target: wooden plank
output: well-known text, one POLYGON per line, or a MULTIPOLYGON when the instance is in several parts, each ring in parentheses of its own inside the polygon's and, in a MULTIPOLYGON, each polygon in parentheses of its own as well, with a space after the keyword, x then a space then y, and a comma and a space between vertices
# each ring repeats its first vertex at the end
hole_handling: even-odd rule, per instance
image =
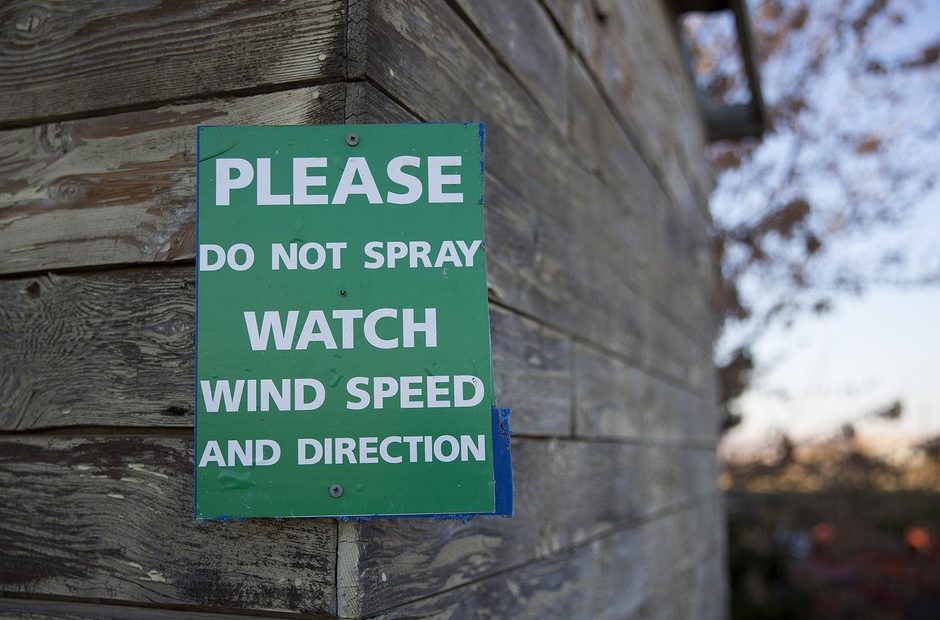
MULTIPOLYGON (((704 548, 694 544, 689 533, 679 529, 682 523, 692 519, 698 507, 694 507, 633 528, 615 531, 601 538, 523 566, 387 610, 378 617, 388 619, 424 617, 445 618, 499 617, 524 618, 625 618, 652 610, 651 599, 657 602, 655 609, 666 609, 670 605, 660 602, 659 592, 665 590, 687 601, 706 600, 697 589, 706 585, 696 579, 704 548), (681 591, 674 588, 673 577, 678 577, 693 590, 681 591), (669 550, 662 547, 669 540, 669 550)), ((694 613, 667 617, 697 617, 694 613)))
POLYGON ((696 208, 692 220, 680 218, 653 177, 635 173, 646 165, 601 96, 580 60, 572 61, 570 75, 572 104, 580 113, 572 115, 570 138, 573 147, 583 161, 603 179, 605 187, 622 202, 631 206, 631 216, 625 244, 636 257, 631 271, 640 288, 651 293, 653 301, 703 342, 710 342, 715 331, 713 311, 710 305, 710 286, 713 278, 710 227, 696 208))
MULTIPOLYGON (((0 368, 0 430, 18 430, 68 426, 193 426, 194 269, 191 265, 157 270, 131 269, 81 275, 51 275, 0 281, 0 350, 3 362, 0 368)), ((567 434, 570 428, 571 410, 570 341, 563 336, 501 308, 492 308, 492 338, 499 399, 514 410, 513 425, 517 432, 529 434, 567 434)))
POLYGON ((6 595, 63 596, 154 604, 188 604, 245 609, 327 613, 334 612, 336 527, 333 521, 315 520, 220 522, 198 522, 193 519, 192 442, 189 438, 163 438, 114 435, 98 438, 33 435, 0 440, 0 483, 6 500, 0 504, 0 589, 6 595))
POLYGON ((643 0, 636 2, 595 2, 591 0, 571 0, 553 8, 558 21, 621 116, 629 125, 648 161, 653 165, 675 205, 691 218, 701 218, 713 181, 703 154, 707 143, 704 124, 690 77, 683 63, 676 32, 665 3, 660 0, 643 0))
POLYGON ((551 618, 572 618, 611 619, 628 617, 631 612, 637 610, 643 601, 645 583, 642 565, 634 559, 643 545, 638 531, 630 530, 497 576, 490 577, 422 600, 413 601, 379 615, 380 619, 432 618, 453 620, 483 617, 524 619, 551 618))
POLYGON ((638 368, 634 367, 593 348, 578 344, 574 350, 574 368, 576 388, 576 433, 578 437, 635 439, 653 442, 716 442, 718 426, 716 406, 703 398, 638 368))
POLYGON ((196 3, 174 3, 164 0, 61 2, 38 4, 25 0, 5 2, 0 17, 5 31, 0 40, 0 124, 34 122, 97 111, 261 87, 342 78, 343 66, 345 17, 343 0, 238 2, 234 0, 213 0, 196 3))
POLYGON ((54 275, 0 281, 0 295, 5 301, 0 307, 0 403, 0 429, 11 430, 81 425, 151 426, 192 426, 194 366, 193 349, 194 321, 194 270, 192 266, 162 270, 121 270, 88 275, 54 275))
POLYGON ((702 620, 718 620, 727 618, 726 567, 720 560, 720 555, 714 552, 710 558, 695 566, 685 567, 669 576, 667 584, 653 590, 635 616, 638 620, 646 620, 664 618, 694 618, 702 620))
POLYGON ((513 451, 517 514, 510 519, 482 517, 468 522, 454 521, 377 520, 355 523, 355 533, 345 542, 352 550, 340 550, 340 556, 357 558, 351 572, 358 577, 359 592, 350 598, 359 612, 366 616, 539 559, 615 530, 634 526, 644 519, 714 494, 714 483, 707 485, 692 472, 701 466, 700 452, 713 457, 709 451, 612 443, 554 440, 516 439, 513 443, 513 451))
POLYGON ((567 74, 569 57, 565 42, 559 35, 549 17, 538 4, 538 0, 517 0, 510 2, 494 2, 490 0, 457 0, 457 5, 480 32, 487 42, 497 53, 501 61, 510 68, 552 122, 562 134, 566 134, 569 114, 567 81, 559 78, 567 74))
POLYGON ((230 100, 223 99, 0 132, 0 166, 4 171, 0 183, 0 274, 99 265, 167 261, 194 257, 196 124, 244 124, 343 123, 345 88, 341 83, 230 100))
POLYGON ((576 435, 582 437, 596 437, 644 438, 644 418, 649 415, 649 410, 662 410, 654 401, 657 395, 651 379, 641 371, 609 356, 583 345, 576 345, 575 350, 576 404, 575 421, 576 435))
POLYGON ((544 5, 552 19, 561 31, 567 35, 571 32, 570 20, 571 16, 570 9, 572 5, 571 0, 541 0, 542 4, 544 5))
POLYGON ((0 618, 6 618, 24 620, 85 620, 91 618, 98 620, 178 620, 182 615, 191 620, 231 620, 245 617, 242 615, 236 615, 196 611, 187 608, 184 613, 178 609, 165 609, 79 602, 73 601, 53 601, 45 600, 0 598, 0 618))
MULTIPOLYGON (((504 303, 593 342, 606 344, 626 355, 656 360, 672 353, 640 340, 660 331, 677 331, 636 289, 630 274, 639 251, 615 233, 628 228, 630 209, 601 188, 598 179, 581 167, 551 123, 508 72, 499 66, 467 26, 449 8, 424 0, 403 5, 399 0, 378 0, 370 5, 368 47, 363 64, 366 76, 397 97, 409 113, 430 121, 460 118, 482 118, 487 124, 488 209, 498 209, 501 197, 509 202, 505 208, 523 212, 513 224, 533 223, 528 242, 532 248, 522 265, 523 272, 503 283, 491 279, 491 286, 504 303), (507 191, 490 193, 492 176, 507 191), (654 322, 663 329, 638 329, 642 321, 654 322), (426 42, 446 38, 433 47, 426 42), (471 82, 460 78, 467 75, 475 76, 471 82)), ((379 108, 371 118, 382 120, 389 105, 379 108)), ((498 220, 488 219, 488 231, 500 230, 498 220)), ((498 262, 501 244, 494 244, 492 254, 498 262)), ((669 281, 659 280, 656 286, 669 287, 669 281)), ((699 342, 699 349, 711 348, 709 343, 699 342)), ((390 115, 400 117, 402 112, 393 110, 390 115)), ((648 174, 643 168, 634 173, 648 174)))
POLYGON ((571 427, 573 379, 571 373, 571 340, 550 329, 504 309, 492 306, 490 311, 494 369, 498 403, 503 407, 510 407, 512 411, 511 424, 515 432, 531 435, 567 435, 571 427))
MULTIPOLYGON (((571 137, 582 160, 589 169, 595 168, 605 173, 609 187, 620 202, 637 206, 632 209, 647 212, 640 222, 631 222, 635 234, 622 240, 651 239, 644 244, 629 244, 630 249, 647 247, 668 251, 667 260, 652 259, 643 264, 641 278, 634 280, 646 290, 660 296, 652 299, 662 311, 673 312, 707 342, 712 338, 707 292, 711 274, 708 227, 697 204, 691 203, 693 219, 670 226, 662 217, 673 211, 652 176, 636 173, 646 167, 618 121, 614 118, 578 59, 568 62, 565 44, 545 10, 534 0, 523 0, 507 3, 493 3, 480 0, 459 0, 458 5, 475 28, 563 134, 567 132, 567 122, 559 126, 554 106, 570 102, 571 137), (692 238, 705 252, 689 251, 692 238), (559 79, 569 68, 573 79, 559 79), (650 231, 636 230, 638 224, 646 224, 650 231), (688 268, 693 264, 702 264, 706 270, 688 268), (675 303, 680 295, 685 298, 685 303, 675 303), (583 131, 583 125, 589 125, 592 132, 583 131), (668 271, 668 277, 659 277, 661 271, 668 271), (650 239, 649 232, 660 233, 650 239)), ((659 45, 669 45, 672 40, 667 31, 659 45)), ((677 183, 685 183, 680 174, 674 191, 686 191, 677 183)), ((698 151, 698 163, 704 165, 704 149, 698 151)), ((644 17, 657 24, 657 13, 644 17)))
POLYGON ((644 497, 644 508, 651 511, 657 511, 676 504, 692 496, 696 496, 714 494, 717 488, 718 474, 717 458, 713 448, 703 447, 698 448, 657 445, 647 446, 643 454, 643 470, 646 493, 644 497))
POLYGON ((537 206, 558 199, 557 179, 576 166, 563 151, 564 145, 551 122, 511 75, 499 65, 468 26, 442 0, 372 0, 364 20, 368 24, 362 69, 364 76, 398 99, 408 111, 424 120, 483 119, 487 124, 487 168, 503 171, 503 178, 515 181, 524 198, 537 206), (519 157, 521 148, 529 149, 526 157, 519 157))

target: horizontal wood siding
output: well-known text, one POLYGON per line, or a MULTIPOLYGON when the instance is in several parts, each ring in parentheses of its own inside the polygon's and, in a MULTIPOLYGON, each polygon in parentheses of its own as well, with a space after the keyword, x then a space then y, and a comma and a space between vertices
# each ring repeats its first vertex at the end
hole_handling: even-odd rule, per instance
MULTIPOLYGON (((430 592, 449 589, 553 555, 625 529, 633 529, 648 521, 655 523, 666 514, 696 506, 710 506, 714 499, 715 458, 711 451, 612 443, 596 443, 568 440, 519 440, 512 445, 518 510, 512 519, 482 517, 469 521, 410 521, 382 520, 357 524, 358 568, 362 598, 359 612, 365 616, 426 596, 430 592)), ((638 559, 651 565, 656 558, 638 559)))
POLYGON ((716 320, 710 297, 713 274, 703 128, 665 3, 578 0, 344 0, 174 3, 169 0, 34 2, 14 0, 0 12, 0 185, 0 489, 0 617, 221 617, 228 614, 354 618, 723 617, 726 595, 723 504, 716 489, 717 410, 711 349, 716 320), (478 120, 486 122, 486 234, 490 315, 498 403, 511 408, 517 515, 510 519, 349 521, 301 520, 197 523, 192 517, 192 464, 196 126, 203 124, 322 124, 478 120))
POLYGON ((192 259, 195 251, 195 214, 196 126, 211 124, 311 124, 344 122, 344 84, 326 85, 235 99, 212 99, 208 101, 37 126, 0 132, 0 228, 0 274, 128 263, 146 263, 192 259))
POLYGON ((641 29, 647 57, 662 51, 668 61, 652 70, 648 82, 671 81, 656 91, 687 99, 664 106, 653 128, 641 134, 634 125, 657 106, 644 101, 642 116, 624 114, 629 108, 596 73, 595 57, 580 51, 555 13, 537 1, 498 3, 483 0, 375 0, 364 4, 365 45, 357 50, 359 73, 357 121, 481 119, 487 126, 487 209, 488 265, 496 366, 507 346, 526 375, 539 367, 539 401, 498 375, 500 405, 513 407, 516 432, 549 437, 513 441, 518 513, 510 520, 479 518, 468 523, 387 521, 352 523, 340 539, 339 570, 345 576, 338 611, 344 617, 553 617, 693 617, 699 604, 702 616, 721 617, 725 599, 719 590, 710 599, 705 590, 723 582, 719 563, 723 514, 716 490, 717 463, 714 452, 717 428, 711 349, 715 320, 709 297, 713 267, 704 197, 708 190, 695 103, 681 67, 669 64, 677 51, 664 7, 632 12, 631 49, 641 29), (532 327, 539 337, 515 345, 532 327), (652 150, 651 143, 665 136, 672 142, 652 150), (694 171, 680 156, 695 152, 694 171), (661 131, 678 122, 668 137, 661 131))
POLYGON ((59 118, 214 94, 341 78, 343 73, 345 18, 345 0, 239 2, 235 0, 210 0, 191 3, 162 0, 92 0, 73 2, 66 0, 38 3, 27 0, 15 0, 5 3, 0 11, 0 125, 33 123, 49 118, 59 118))
POLYGON ((391 619, 418 618, 445 618, 449 620, 480 617, 545 618, 720 618, 721 604, 710 596, 706 588, 717 584, 708 581, 703 566, 718 568, 710 562, 717 550, 717 541, 705 531, 682 528, 692 523, 703 523, 714 504, 707 503, 672 513, 564 550, 539 561, 527 563, 509 571, 474 581, 466 585, 380 613, 375 617, 391 619), (692 598, 682 592, 694 593, 692 598))
MULTIPOLYGON (((191 265, 157 269, 135 268, 85 273, 55 274, 0 280, 0 346, 4 362, 0 368, 0 431, 92 426, 137 427, 193 427, 195 271, 191 265)), ((571 418, 571 345, 568 339, 535 322, 495 306, 491 310, 496 381, 506 402, 519 403, 519 414, 512 419, 516 432, 535 435, 567 434, 571 418)))
POLYGON ((193 449, 191 437, 106 436, 96 437, 26 436, 0 438, 0 488, 4 488, 4 500, 0 505, 0 587, 4 594, 50 595, 144 603, 231 607, 327 613, 334 611, 336 524, 320 520, 217 522, 198 523, 193 518, 193 449))

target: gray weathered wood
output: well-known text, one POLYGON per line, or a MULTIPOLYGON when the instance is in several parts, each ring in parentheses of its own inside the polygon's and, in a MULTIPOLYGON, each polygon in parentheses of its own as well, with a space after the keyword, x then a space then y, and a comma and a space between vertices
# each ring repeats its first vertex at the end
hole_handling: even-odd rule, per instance
POLYGON ((648 291, 654 301, 705 342, 714 334, 714 321, 708 301, 713 279, 710 227, 696 207, 687 218, 677 213, 652 177, 636 172, 645 168, 645 164, 598 91, 595 82, 577 58, 571 65, 570 86, 573 110, 571 117, 570 139, 573 147, 580 158, 603 179, 605 185, 623 204, 632 205, 628 227, 621 236, 622 243, 634 258, 631 273, 642 291, 648 291))
MULTIPOLYGON (((681 172, 666 188, 675 201, 682 199, 691 208, 686 214, 680 209, 676 215, 688 219, 677 226, 661 221, 665 215, 676 211, 651 175, 645 173, 646 165, 604 101, 595 92, 596 86, 576 57, 569 63, 561 59, 565 51, 564 39, 536 0, 521 0, 509 3, 494 3, 481 0, 462 0, 458 4, 497 55, 554 122, 557 114, 551 104, 570 102, 571 137, 588 168, 595 168, 605 173, 608 187, 621 203, 644 215, 631 221, 632 236, 621 235, 620 239, 632 249, 650 249, 670 252, 667 261, 655 256, 639 269, 631 269, 631 273, 640 272, 637 282, 654 294, 666 293, 666 297, 650 299, 668 312, 673 312, 690 327, 711 339, 711 325, 696 325, 695 321, 706 309, 699 305, 675 302, 680 293, 688 300, 705 299, 700 287, 709 283, 708 223, 694 196, 687 196, 687 185, 681 172), (690 248, 693 243, 704 251, 696 252, 690 248), (583 125, 589 125, 593 132, 583 132, 583 125), (664 287, 656 282, 669 282, 672 286, 664 287), (696 263, 700 269, 690 269, 696 263), (566 69, 572 74, 570 81, 566 69)), ((654 44, 664 47, 672 41, 671 27, 660 12, 652 8, 643 16, 652 28, 664 28, 654 44)), ((687 80, 683 72, 673 75, 657 64, 657 76, 667 80, 687 80)), ((693 131, 690 136, 670 135, 675 140, 693 140, 697 134, 693 131)), ((700 150, 695 153, 697 163, 703 163, 700 150)), ((568 131, 567 122, 560 128, 563 134, 568 131)), ((662 112, 657 109, 657 121, 661 122, 662 112)), ((666 128, 676 131, 671 123, 666 128)))
POLYGON ((0 274, 110 264, 170 261, 194 256, 196 126, 202 124, 253 124, 338 123, 343 121, 345 89, 341 83, 236 99, 224 99, 38 126, 0 132, 0 232, 0 274))
POLYGON ((0 442, 0 488, 4 488, 4 500, 0 505, 0 589, 4 593, 35 596, 49 595, 166 604, 189 604, 235 608, 330 613, 335 609, 334 587, 336 524, 327 520, 216 522, 199 523, 193 519, 192 443, 190 439, 111 435, 99 438, 72 438, 36 435, 3 438, 0 442))
POLYGON ((654 589, 634 617, 638 620, 649 620, 663 618, 695 618, 699 620, 720 620, 728 617, 725 582, 726 565, 720 560, 720 554, 716 551, 695 566, 685 567, 670 575, 665 583, 654 589))
POLYGON ((551 19, 539 5, 537 0, 516 0, 509 2, 495 2, 491 0, 457 0, 457 5, 481 33, 487 42, 499 55, 500 61, 510 66, 515 74, 559 131, 566 133, 568 121, 568 83, 562 78, 566 75, 570 57, 564 41, 557 33, 551 19))
POLYGON ((566 548, 655 517, 658 513, 678 509, 715 495, 715 481, 697 473, 696 469, 716 475, 716 469, 707 467, 708 460, 714 458, 712 451, 663 446, 654 447, 617 443, 522 439, 513 441, 513 453, 517 514, 510 519, 484 517, 467 522, 455 521, 379 520, 356 523, 356 534, 344 544, 353 545, 360 591, 358 597, 351 597, 364 616, 519 565, 562 552, 566 548))
POLYGON ((644 157, 657 173, 675 205, 691 215, 694 211, 703 212, 712 183, 712 177, 703 154, 706 142, 705 127, 691 81, 682 59, 674 26, 666 4, 660 0, 643 0, 635 2, 618 2, 587 0, 549 1, 549 8, 573 45, 584 59, 620 115, 625 120, 641 147, 644 157))
POLYGON ((511 424, 516 431, 528 434, 567 435, 571 429, 573 379, 571 369, 571 339, 504 309, 492 306, 490 312, 494 370, 496 379, 497 398, 500 406, 512 408, 511 424))
POLYGON ((581 437, 634 439, 655 442, 677 442, 700 441, 706 443, 717 441, 718 426, 716 405, 673 384, 627 364, 602 352, 583 345, 576 345, 574 361, 576 392, 576 434, 581 437))
POLYGON ((177 620, 182 617, 193 620, 231 620, 245 617, 238 615, 187 610, 142 607, 133 607, 125 605, 101 604, 72 601, 0 598, 0 618, 6 618, 24 620, 140 620, 177 620))
POLYGON ((25 0, 6 1, 0 13, 0 124, 34 122, 41 119, 267 86, 326 80, 342 77, 345 18, 343 0, 238 2, 227 0, 180 3, 158 0, 70 2, 63 0, 39 4, 25 0))
MULTIPOLYGON (((628 235, 632 226, 631 211, 603 188, 598 179, 579 166, 550 124, 513 79, 493 62, 487 51, 449 9, 424 7, 423 3, 409 4, 409 12, 392 0, 377 2, 371 14, 366 72, 402 99, 402 103, 425 119, 482 118, 487 122, 487 235, 513 231, 512 244, 489 243, 490 253, 498 270, 491 269, 491 287, 502 302, 597 343, 602 343, 633 359, 652 364, 685 380, 691 367, 687 357, 698 345, 697 355, 705 358, 711 331, 698 342, 674 326, 636 290, 635 273, 644 250, 628 241, 635 237, 639 245, 656 241, 628 235), (422 41, 447 32, 452 53, 424 50, 422 41), (510 269, 500 269, 500 252, 520 258, 510 269), (653 335, 678 341, 678 347, 649 342, 653 335), (479 87, 471 90, 459 75, 476 75, 479 87), (410 42, 420 53, 400 49, 410 42)), ((357 119, 376 121, 407 116, 395 105, 372 93, 373 109, 359 114, 357 119)), ((652 280, 659 290, 669 290, 669 279, 652 280)), ((681 265, 681 256, 672 259, 681 265)), ((710 316, 701 321, 710 325, 710 316)))
POLYGON ((121 270, 89 275, 53 275, 0 281, 0 360, 0 429, 9 430, 80 425, 161 426, 192 426, 194 371, 193 348, 194 322, 194 270, 193 266, 156 270, 121 270))
MULTIPOLYGON (((714 541, 696 541, 694 532, 681 526, 694 521, 710 500, 633 528, 615 530, 602 537, 561 552, 438 594, 389 609, 379 616, 387 619, 420 617, 452 619, 486 617, 538 618, 622 618, 670 607, 659 600, 663 590, 680 599, 679 608, 686 609, 695 602, 710 600, 702 590, 711 583, 698 577, 714 550, 714 541), (676 587, 680 581, 687 589, 676 587)), ((694 613, 675 617, 698 617, 694 613)))
POLYGON ((642 537, 637 530, 627 530, 589 544, 518 568, 507 573, 486 578, 428 598, 407 603, 379 615, 383 619, 428 618, 453 620, 485 617, 500 618, 574 618, 609 619, 629 617, 630 612, 637 611, 645 598, 644 566, 635 557, 642 552, 642 537))
MULTIPOLYGON (((0 431, 70 426, 192 426, 194 371, 194 266, 155 269, 127 269, 88 274, 54 275, 0 281, 0 390, 0 431)), ((571 404, 570 343, 563 335, 495 307, 492 314, 494 361, 502 401, 517 412, 512 422, 517 432, 529 434, 567 434, 570 428, 571 404)))

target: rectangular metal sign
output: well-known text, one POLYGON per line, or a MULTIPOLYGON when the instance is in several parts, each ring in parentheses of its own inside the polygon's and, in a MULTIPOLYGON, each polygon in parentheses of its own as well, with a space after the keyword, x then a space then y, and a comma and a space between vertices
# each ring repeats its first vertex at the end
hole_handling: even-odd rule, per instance
POLYGON ((197 347, 195 465, 197 518, 474 514, 507 512, 508 433, 495 407, 488 314, 483 227, 483 125, 467 124, 200 127, 198 136, 197 347))

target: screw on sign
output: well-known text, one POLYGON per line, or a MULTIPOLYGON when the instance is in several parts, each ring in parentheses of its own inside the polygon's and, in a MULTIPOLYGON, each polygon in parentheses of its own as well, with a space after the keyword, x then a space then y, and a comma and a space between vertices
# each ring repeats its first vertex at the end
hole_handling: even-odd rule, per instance
POLYGON ((199 129, 195 509, 197 518, 489 514, 511 514, 508 410, 496 410, 490 342, 483 226, 483 126, 469 123, 340 126, 204 127, 199 129))

